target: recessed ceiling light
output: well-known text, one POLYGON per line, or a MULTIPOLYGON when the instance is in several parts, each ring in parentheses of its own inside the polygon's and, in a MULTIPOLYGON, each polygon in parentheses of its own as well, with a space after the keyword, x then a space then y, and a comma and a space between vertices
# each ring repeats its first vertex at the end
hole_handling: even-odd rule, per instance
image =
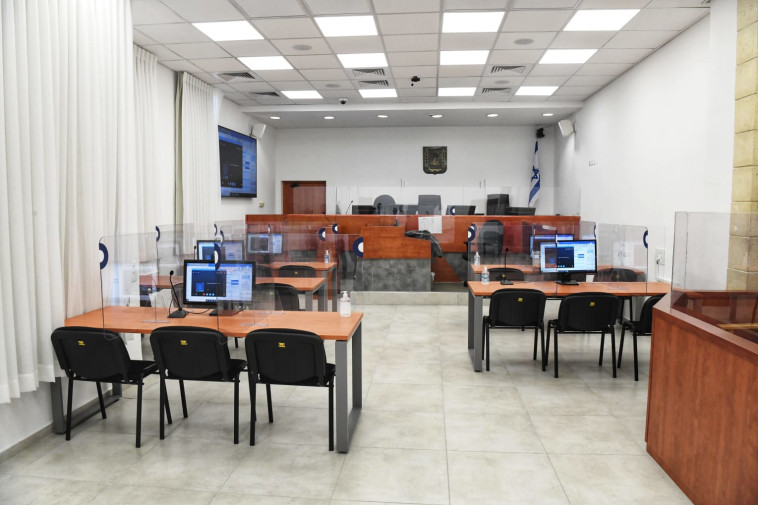
POLYGON ((388 98, 397 97, 397 93, 395 89, 360 89, 359 92, 363 98, 388 98))
POLYGON ((384 114, 380 114, 376 116, 379 118, 383 118, 381 119, 388 118, 389 116, 384 114))
POLYGON ((612 10, 581 10, 577 11, 564 29, 564 31, 616 31, 620 29, 639 12, 639 9, 614 9, 612 10))
POLYGON ((469 96, 473 96, 476 91, 476 87, 451 87, 447 88, 438 88, 438 96, 443 97, 469 96))
POLYGON ((472 33, 497 32, 505 12, 447 12, 443 14, 443 20, 442 33, 472 33))
POLYGON ((597 49, 552 49, 547 51, 539 62, 541 64, 578 64, 585 63, 590 57, 594 55, 597 49))
POLYGON ((545 117, 550 117, 554 116, 554 113, 542 113, 542 116, 545 117))
POLYGON ((331 120, 335 118, 334 116, 324 116, 323 118, 326 120, 331 120))
POLYGON ((281 92, 289 99, 320 99, 324 98, 316 91, 314 90, 290 90, 281 92))
POLYGON ((355 54, 337 54, 344 68, 362 68, 383 67, 387 67, 388 64, 384 53, 359 53, 355 54))
POLYGON ((534 41, 533 39, 527 38, 519 38, 521 39, 516 39, 514 42, 514 44, 521 45, 528 45, 533 43, 534 41))
POLYGON ((472 65, 485 64, 489 55, 489 50, 469 50, 467 51, 440 51, 440 65, 472 65))
POLYGON ((441 114, 430 114, 428 115, 432 118, 441 118, 444 116, 441 114))
POLYGON ((281 56, 267 56, 263 57, 239 57, 238 60, 252 70, 256 71, 261 70, 287 70, 293 68, 285 58, 281 56))
POLYGON ((373 16, 333 16, 315 17, 314 19, 318 25, 325 37, 365 36, 378 35, 373 16))
POLYGON ((196 28, 201 31, 214 41, 252 40, 259 40, 264 38, 248 21, 227 21, 225 22, 216 22, 192 23, 196 28))
POLYGON ((270 116, 270 119, 275 120, 277 120, 282 119, 278 116, 270 116))
POLYGON ((489 113, 485 115, 487 116, 485 117, 492 118, 500 116, 496 113, 489 113))
POLYGON ((553 94, 558 88, 558 86, 522 86, 516 91, 515 95, 528 96, 549 96, 553 94))

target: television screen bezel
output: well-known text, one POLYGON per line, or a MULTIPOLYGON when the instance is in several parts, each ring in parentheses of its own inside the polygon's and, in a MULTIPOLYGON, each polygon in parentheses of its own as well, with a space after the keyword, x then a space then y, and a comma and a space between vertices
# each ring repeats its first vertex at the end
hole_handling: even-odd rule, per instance
POLYGON ((256 262, 251 260, 237 261, 220 261, 217 271, 221 269, 226 265, 250 265, 252 274, 252 283, 250 300, 236 300, 224 299, 206 300, 199 301, 195 300, 188 300, 188 292, 191 286, 190 280, 188 274, 188 265, 207 265, 215 267, 215 263, 204 260, 196 260, 185 260, 183 267, 183 276, 184 284, 182 292, 183 303, 186 305, 215 307, 221 304, 226 304, 248 306, 252 306, 255 294, 256 278, 255 266, 256 262))
POLYGON ((220 125, 218 125, 218 141, 221 142, 221 134, 223 129, 228 134, 233 134, 250 139, 253 142, 255 150, 255 165, 254 169, 255 173, 255 186, 254 191, 240 192, 235 192, 232 194, 224 194, 224 190, 225 188, 220 185, 221 181, 221 161, 220 144, 219 147, 219 183, 220 193, 222 198, 257 198, 257 184, 258 162, 258 154, 257 150, 258 146, 258 140, 257 138, 220 125))
POLYGON ((540 273, 546 273, 569 274, 593 274, 597 272, 597 240, 593 239, 577 239, 573 240, 569 240, 556 242, 542 242, 540 245, 540 273), (580 269, 572 268, 570 269, 554 267, 556 268, 545 268, 545 247, 565 247, 577 243, 593 243, 595 252, 594 257, 594 269, 590 270, 586 269, 580 269))

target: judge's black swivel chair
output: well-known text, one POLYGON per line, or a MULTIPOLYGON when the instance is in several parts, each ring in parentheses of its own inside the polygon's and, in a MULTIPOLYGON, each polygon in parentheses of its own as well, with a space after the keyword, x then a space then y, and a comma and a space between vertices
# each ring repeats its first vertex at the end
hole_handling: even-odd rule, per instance
POLYGON ((418 215, 441 215, 441 199, 440 195, 419 195, 418 198, 418 210, 417 208, 418 215))
POLYGON ((509 202, 509 194, 487 194, 486 213, 488 215, 506 215, 508 207, 510 207, 509 202))
POLYGON ((477 237, 477 250, 482 259, 482 263, 490 263, 497 262, 502 254, 504 231, 503 224, 499 221, 491 220, 484 223, 481 228, 477 237))

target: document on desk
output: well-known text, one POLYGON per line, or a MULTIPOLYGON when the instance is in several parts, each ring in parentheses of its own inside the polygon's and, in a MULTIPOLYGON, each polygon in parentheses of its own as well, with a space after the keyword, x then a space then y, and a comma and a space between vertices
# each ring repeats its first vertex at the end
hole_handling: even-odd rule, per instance
POLYGON ((433 234, 442 234, 442 216, 418 216, 418 229, 422 231, 426 230, 433 234))

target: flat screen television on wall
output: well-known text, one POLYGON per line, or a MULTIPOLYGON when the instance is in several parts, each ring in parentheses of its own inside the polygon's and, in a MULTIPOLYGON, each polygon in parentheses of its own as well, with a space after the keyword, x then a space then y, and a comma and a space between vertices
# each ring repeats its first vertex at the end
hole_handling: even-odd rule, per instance
POLYGON ((244 197, 251 198, 257 196, 257 139, 223 127, 219 125, 220 183, 222 197, 244 197))

